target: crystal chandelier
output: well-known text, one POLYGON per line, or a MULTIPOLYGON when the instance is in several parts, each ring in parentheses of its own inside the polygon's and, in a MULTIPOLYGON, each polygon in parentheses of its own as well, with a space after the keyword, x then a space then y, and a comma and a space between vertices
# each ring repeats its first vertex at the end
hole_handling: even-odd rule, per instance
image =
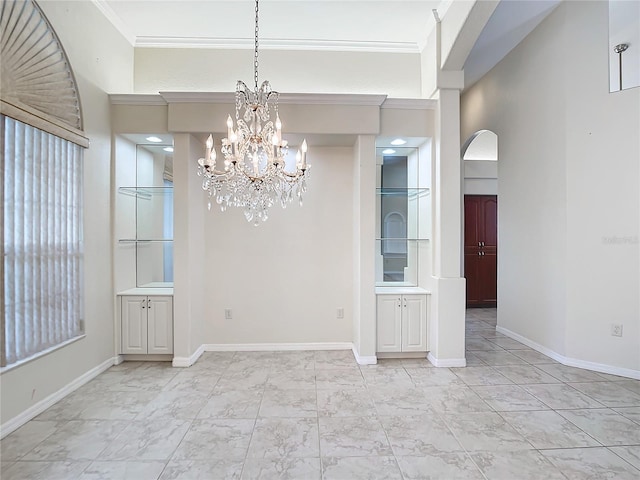
POLYGON ((205 157, 199 159, 198 175, 203 177, 203 189, 208 192, 208 208, 211 209, 213 197, 223 212, 229 207, 243 207, 246 220, 257 226, 268 218, 268 209, 279 201, 284 209, 296 195, 301 205, 310 166, 306 161, 307 143, 303 140, 295 159, 295 170, 288 168, 285 162, 288 150, 288 142, 282 139, 281 122, 278 113, 279 93, 272 90, 268 81, 264 81, 258 89, 258 0, 255 4, 254 92, 250 90, 244 82, 237 81, 235 99, 235 124, 230 114, 227 120, 227 136, 222 139, 221 151, 224 158, 224 165, 218 168, 212 134, 207 139, 205 157))

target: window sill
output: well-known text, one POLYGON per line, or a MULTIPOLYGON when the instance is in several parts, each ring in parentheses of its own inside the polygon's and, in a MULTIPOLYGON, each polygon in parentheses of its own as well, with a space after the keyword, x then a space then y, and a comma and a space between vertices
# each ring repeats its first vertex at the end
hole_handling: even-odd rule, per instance
POLYGON ((86 334, 82 333, 84 334, 79 335, 64 342, 37 353, 32 356, 9 365, 0 368, 0 375, 12 370, 32 361, 36 360, 49 354, 57 350, 61 349, 86 337, 86 334))

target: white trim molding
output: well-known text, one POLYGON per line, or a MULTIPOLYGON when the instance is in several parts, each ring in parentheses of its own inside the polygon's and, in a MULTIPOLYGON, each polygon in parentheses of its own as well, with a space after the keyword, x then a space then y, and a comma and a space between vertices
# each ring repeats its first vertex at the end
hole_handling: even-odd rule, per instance
MULTIPOLYGON (((399 42, 332 40, 291 39, 260 39, 260 48, 265 50, 308 51, 368 52, 379 53, 413 53, 418 54, 421 50, 417 42, 399 42)), ((246 50, 254 48, 254 38, 229 38, 174 36, 136 36, 134 46, 138 48, 200 48, 230 50, 241 49, 246 50)))
POLYGON ((376 365, 377 363, 377 356, 373 355, 373 356, 360 356, 354 345, 352 349, 353 354, 356 360, 359 365, 376 365))
POLYGON ((421 99, 403 98, 386 98, 380 108, 387 109, 421 110, 435 110, 437 106, 437 100, 420 98, 421 99))
POLYGON ((117 357, 112 357, 81 375, 59 390, 33 405, 15 417, 9 420, 0 426, 0 439, 5 437, 25 424, 65 397, 90 381, 108 369, 116 363, 117 357))
POLYGON ((109 100, 111 105, 121 105, 166 106, 167 102, 162 95, 152 94, 109 94, 109 100))
POLYGON ((496 326, 496 331, 525 345, 559 362, 564 365, 618 376, 636 379, 640 380, 640 371, 626 368, 613 366, 564 356, 525 337, 500 326, 496 326))
POLYGON ((353 344, 350 342, 329 342, 325 343, 266 343, 244 344, 206 344, 201 347, 208 352, 231 351, 297 351, 320 350, 352 350, 353 344))
POLYGON ((205 351, 205 345, 200 345, 193 354, 189 357, 174 357, 172 361, 172 367, 189 367, 195 363, 205 351))
POLYGON ((427 359, 436 367, 466 367, 466 358, 461 358, 439 359, 434 356, 430 351, 427 355, 427 359))
MULTIPOLYGON (((278 104, 309 105, 330 105, 353 106, 381 106, 387 99, 387 95, 363 94, 319 94, 297 93, 280 93, 278 99, 278 104)), ((126 97, 138 98, 142 100, 146 98, 153 99, 153 97, 163 99, 165 104, 178 103, 198 103, 235 104, 235 93, 231 92, 182 92, 162 91, 159 96, 153 95, 140 95, 132 94, 110 95, 111 103, 115 104, 114 100, 124 103, 135 104, 133 100, 128 102, 126 97)), ((425 100, 414 100, 419 103, 425 100)))
POLYGON ((98 9, 129 43, 131 46, 135 46, 136 42, 136 37, 129 29, 121 18, 115 13, 106 0, 91 0, 98 9))

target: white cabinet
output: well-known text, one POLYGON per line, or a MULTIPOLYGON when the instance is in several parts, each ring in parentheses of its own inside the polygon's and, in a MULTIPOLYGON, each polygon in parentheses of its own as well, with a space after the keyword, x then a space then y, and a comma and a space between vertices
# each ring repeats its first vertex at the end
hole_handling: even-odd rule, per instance
POLYGON ((159 296, 151 295, 147 296, 123 295, 121 299, 121 354, 173 354, 173 298, 169 296, 159 296))
POLYGON ((377 295, 377 352, 427 352, 427 295, 413 294, 377 295))

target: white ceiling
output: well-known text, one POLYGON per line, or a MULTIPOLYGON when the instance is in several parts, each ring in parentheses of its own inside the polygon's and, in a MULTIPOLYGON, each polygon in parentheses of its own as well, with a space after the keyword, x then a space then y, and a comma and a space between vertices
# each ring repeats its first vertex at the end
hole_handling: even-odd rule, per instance
MULTIPOLYGON (((432 9, 437 9, 442 18, 451 2, 460 0, 260 0, 260 49, 301 49, 355 51, 420 52, 435 24, 432 9)), ((136 47, 159 47, 253 48, 255 4, 252 0, 178 0, 92 0, 112 23, 136 47)), ((558 4, 559 0, 502 0, 477 42, 465 65, 466 87, 475 82, 498 62, 534 28, 558 4)))

